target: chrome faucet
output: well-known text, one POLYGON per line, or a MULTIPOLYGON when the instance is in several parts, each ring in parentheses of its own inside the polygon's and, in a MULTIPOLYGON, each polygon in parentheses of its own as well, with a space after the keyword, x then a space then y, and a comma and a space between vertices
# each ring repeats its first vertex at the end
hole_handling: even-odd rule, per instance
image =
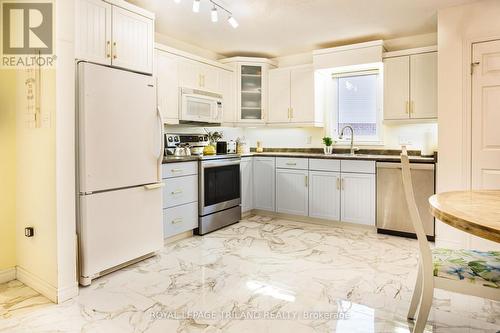
POLYGON ((350 154, 353 155, 355 154, 355 151, 359 150, 353 146, 354 136, 354 131, 351 125, 345 125, 341 130, 340 134, 339 139, 343 139, 344 135, 344 131, 347 127, 348 130, 349 128, 351 132, 350 147, 350 154))

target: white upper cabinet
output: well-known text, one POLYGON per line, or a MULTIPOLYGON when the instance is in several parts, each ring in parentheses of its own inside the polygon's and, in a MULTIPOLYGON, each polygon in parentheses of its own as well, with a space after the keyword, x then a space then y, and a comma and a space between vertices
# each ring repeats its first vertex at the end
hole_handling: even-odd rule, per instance
POLYGON ((139 8, 124 2, 125 9, 99 0, 76 0, 76 59, 84 60, 101 64, 114 66, 139 72, 151 74, 153 70, 154 15, 144 16, 146 12, 139 8), (134 8, 142 13, 133 12, 134 8))
POLYGON ((236 94, 235 77, 234 72, 227 70, 221 70, 219 74, 219 83, 220 87, 219 90, 221 91, 223 98, 223 118, 222 122, 231 124, 236 122, 237 118, 236 111, 236 94))
POLYGON ((112 52, 113 56, 112 64, 115 66, 130 69, 136 71, 147 73, 152 73, 153 65, 154 21, 141 15, 136 14, 128 10, 113 6, 112 34, 113 38, 112 45, 112 52))
POLYGON ((433 118, 437 118, 437 52, 431 52, 433 53, 428 53, 413 55, 410 58, 410 74, 411 82, 410 86, 411 106, 410 105, 411 118, 420 119, 433 118))
POLYGON ((78 0, 76 3, 76 14, 75 32, 76 58, 105 65, 111 65, 111 5, 100 0, 78 0))
POLYGON ((220 93, 219 74, 220 70, 216 67, 193 60, 187 59, 183 59, 179 65, 179 84, 181 87, 190 88, 220 93))
POLYGON ((209 91, 216 92, 220 92, 219 77, 220 70, 219 69, 209 65, 202 64, 200 67, 200 72, 202 83, 202 88, 209 91))
POLYGON ((156 49, 155 52, 155 67, 156 65, 155 73, 157 80, 157 99, 158 107, 162 116, 163 122, 169 124, 178 124, 179 120, 179 109, 178 102, 179 98, 178 77, 178 57, 162 50, 156 49))
POLYGON ((290 83, 290 69, 274 69, 269 71, 269 112, 268 123, 288 123, 290 120, 290 99, 291 94, 290 83))
POLYGON ((433 119, 437 118, 437 51, 430 51, 428 48, 422 51, 428 51, 419 54, 417 49, 414 54, 406 55, 401 55, 402 52, 413 52, 412 50, 406 51, 399 51, 386 54, 384 61, 384 120, 390 120, 413 119, 433 119))
POLYGON ((291 68, 274 69, 269 71, 269 110, 268 123, 275 124, 286 124, 318 126, 322 126, 323 118, 322 114, 315 107, 315 76, 313 67, 310 65, 291 68))
POLYGON ((409 94, 410 90, 410 79, 409 75, 410 71, 410 64, 408 56, 388 58, 384 60, 384 120, 409 119, 409 104, 410 98, 409 94))

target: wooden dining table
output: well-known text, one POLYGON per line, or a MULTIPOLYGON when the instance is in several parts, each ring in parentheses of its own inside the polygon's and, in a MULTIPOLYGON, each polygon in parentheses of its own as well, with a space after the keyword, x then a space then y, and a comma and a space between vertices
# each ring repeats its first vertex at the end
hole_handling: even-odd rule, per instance
POLYGON ((459 191, 445 192, 433 195, 429 199, 431 213, 439 220, 451 226, 473 235, 499 243, 500 243, 500 190, 479 190, 475 191, 459 191))

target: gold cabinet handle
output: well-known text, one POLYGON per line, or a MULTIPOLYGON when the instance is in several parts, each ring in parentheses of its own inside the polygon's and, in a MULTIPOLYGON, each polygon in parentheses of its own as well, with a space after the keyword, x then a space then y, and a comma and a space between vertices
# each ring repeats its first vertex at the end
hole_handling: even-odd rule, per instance
POLYGON ((286 165, 293 166, 297 165, 295 164, 297 163, 287 162, 286 165))
POLYGON ((287 109, 288 115, 288 119, 292 118, 291 117, 290 108, 287 109))
POLYGON ((109 58, 111 57, 111 43, 112 42, 108 41, 106 43, 106 57, 109 58))
POLYGON ((305 186, 307 189, 308 185, 308 177, 306 174, 305 179, 305 186))
POLYGON ((337 178, 336 181, 336 187, 339 191, 340 189, 340 178, 337 178))
POLYGON ((410 113, 409 107, 410 109, 409 101, 406 101, 405 113, 409 115, 410 113))
POLYGON ((173 195, 182 194, 183 193, 182 189, 177 189, 176 191, 172 191, 171 194, 173 195))
POLYGON ((291 114, 290 118, 292 119, 294 116, 294 111, 293 107, 291 108, 290 109, 290 114, 291 114))
POLYGON ((410 114, 413 114, 415 111, 415 102, 413 101, 411 101, 410 108, 410 114))
POLYGON ((113 59, 117 59, 117 43, 115 42, 113 42, 113 49, 112 51, 113 55, 113 59))
POLYGON ((183 172, 183 169, 171 169, 171 172, 174 173, 183 172))
POLYGON ((183 218, 181 217, 177 218, 176 218, 172 220, 171 219, 171 224, 178 224, 183 222, 183 218))

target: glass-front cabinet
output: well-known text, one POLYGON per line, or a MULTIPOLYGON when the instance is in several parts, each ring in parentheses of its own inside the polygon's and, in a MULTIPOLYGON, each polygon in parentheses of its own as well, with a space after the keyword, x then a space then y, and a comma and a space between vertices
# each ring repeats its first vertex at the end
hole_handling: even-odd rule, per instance
POLYGON ((269 59, 261 58, 236 57, 221 60, 221 62, 234 66, 236 77, 237 93, 236 104, 236 122, 243 124, 263 124, 267 121, 268 102, 267 98, 268 80, 268 70, 277 67, 275 63, 269 59))

